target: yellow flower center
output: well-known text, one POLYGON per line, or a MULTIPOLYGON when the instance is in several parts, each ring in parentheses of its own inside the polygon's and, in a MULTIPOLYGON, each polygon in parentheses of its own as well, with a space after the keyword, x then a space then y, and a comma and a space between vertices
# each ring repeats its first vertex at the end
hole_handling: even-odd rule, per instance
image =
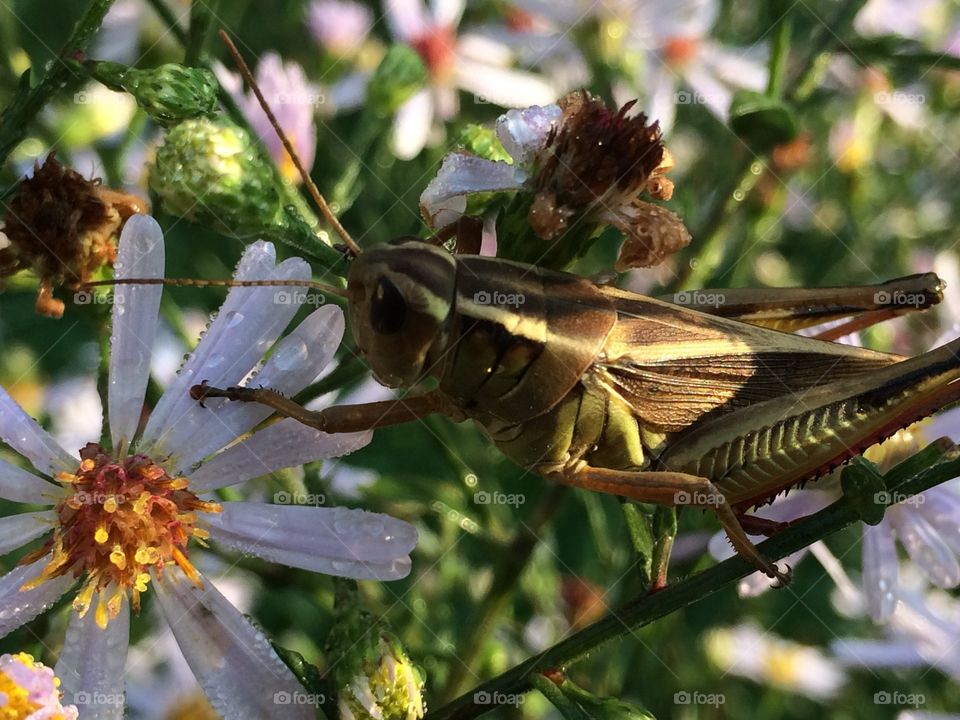
POLYGON ((123 596, 129 597, 134 611, 140 610, 140 594, 148 588, 151 568, 161 572, 167 564, 174 563, 199 587, 202 583, 199 575, 188 559, 187 546, 192 537, 203 543, 209 534, 197 525, 197 512, 216 513, 222 509, 219 504, 202 500, 189 490, 186 478, 169 476, 163 467, 144 455, 132 455, 119 460, 91 442, 80 451, 81 463, 76 473, 62 473, 56 478, 73 491, 55 507, 58 521, 53 535, 42 548, 24 559, 25 564, 51 553, 51 558, 39 577, 24 586, 26 590, 54 577, 70 575, 84 580, 72 604, 81 617, 90 609, 96 596, 96 620, 101 629, 120 612, 123 596))

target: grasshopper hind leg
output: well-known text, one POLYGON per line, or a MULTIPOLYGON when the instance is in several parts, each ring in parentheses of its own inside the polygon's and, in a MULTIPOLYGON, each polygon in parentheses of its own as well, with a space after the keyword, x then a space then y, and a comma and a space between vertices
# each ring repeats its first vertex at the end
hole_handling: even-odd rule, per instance
POLYGON ((708 478, 678 472, 613 470, 581 464, 574 464, 562 470, 550 472, 547 476, 565 484, 590 490, 613 494, 637 501, 672 506, 690 505, 713 510, 737 553, 755 567, 770 577, 776 579, 781 586, 790 584, 790 569, 782 570, 774 563, 765 558, 749 538, 738 517, 724 496, 708 478))

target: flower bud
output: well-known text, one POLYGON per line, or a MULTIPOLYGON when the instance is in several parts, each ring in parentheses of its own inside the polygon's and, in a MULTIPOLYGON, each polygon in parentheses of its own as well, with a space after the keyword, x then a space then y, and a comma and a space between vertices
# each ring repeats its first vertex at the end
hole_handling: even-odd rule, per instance
POLYGON ((283 213, 283 204, 274 183, 273 169, 262 158, 250 136, 245 130, 227 121, 200 118, 185 121, 169 128, 163 145, 158 149, 149 180, 150 187, 161 198, 166 211, 212 226, 219 231, 232 235, 246 235, 278 222, 283 213))
POLYGON ((418 720, 426 713, 423 696, 425 679, 423 671, 413 664, 400 642, 383 623, 368 613, 357 610, 355 604, 343 613, 330 635, 328 643, 341 720, 418 720))
POLYGON ((138 69, 111 62, 90 62, 88 67, 95 78, 112 89, 125 91, 131 94, 152 119, 163 126, 170 126, 187 119, 213 115, 217 110, 217 84, 215 76, 208 69, 187 67, 174 63, 168 63, 152 69, 138 69))

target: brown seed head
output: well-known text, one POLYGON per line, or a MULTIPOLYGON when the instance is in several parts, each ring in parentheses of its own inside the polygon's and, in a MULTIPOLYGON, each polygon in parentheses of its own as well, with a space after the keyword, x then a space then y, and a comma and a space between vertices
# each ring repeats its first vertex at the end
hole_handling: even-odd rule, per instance
POLYGON ((116 235, 125 219, 135 213, 148 211, 147 203, 134 196, 101 187, 100 179, 86 179, 75 171, 59 163, 52 151, 42 165, 36 164, 33 176, 22 181, 18 190, 6 208, 4 231, 11 245, 0 251, 0 279, 26 267, 32 269, 40 279, 37 312, 54 317, 61 317, 64 308, 63 303, 53 297, 52 287, 65 283, 73 287, 87 281, 102 265, 112 265, 116 258, 116 235))

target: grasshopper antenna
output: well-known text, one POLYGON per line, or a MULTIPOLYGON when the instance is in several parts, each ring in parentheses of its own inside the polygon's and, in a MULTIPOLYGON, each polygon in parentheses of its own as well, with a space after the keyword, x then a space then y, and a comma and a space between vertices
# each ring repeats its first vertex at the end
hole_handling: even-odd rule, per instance
POLYGON ((283 280, 214 280, 167 278, 124 278, 120 279, 93 281, 83 283, 78 287, 89 288, 100 286, 131 285, 159 285, 183 287, 264 287, 268 286, 287 287, 298 287, 318 290, 324 293, 346 298, 347 294, 345 289, 315 281, 283 280))
POLYGON ((287 152, 290 156, 312 199, 326 220, 334 229, 354 256, 358 255, 363 251, 343 226, 307 172, 288 137, 278 122, 275 115, 263 95, 250 70, 237 48, 224 29, 220 29, 217 34, 225 44, 245 81, 252 90, 287 152))

